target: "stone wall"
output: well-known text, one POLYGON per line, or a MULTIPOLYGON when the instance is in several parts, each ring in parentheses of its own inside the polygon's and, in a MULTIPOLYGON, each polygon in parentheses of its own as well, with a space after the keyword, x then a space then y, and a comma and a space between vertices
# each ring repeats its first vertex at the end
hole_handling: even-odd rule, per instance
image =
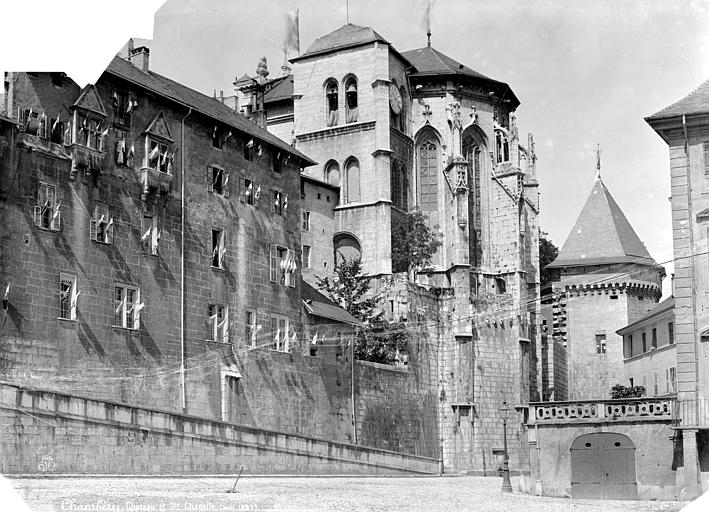
POLYGON ((273 431, 246 427, 153 409, 132 407, 117 403, 90 399, 64 394, 0 384, 0 421, 6 426, 1 435, 3 448, 0 454, 0 471, 4 474, 23 474, 198 475, 213 474, 236 475, 242 467, 246 474, 363 474, 372 475, 437 474, 439 462, 432 459, 273 431))

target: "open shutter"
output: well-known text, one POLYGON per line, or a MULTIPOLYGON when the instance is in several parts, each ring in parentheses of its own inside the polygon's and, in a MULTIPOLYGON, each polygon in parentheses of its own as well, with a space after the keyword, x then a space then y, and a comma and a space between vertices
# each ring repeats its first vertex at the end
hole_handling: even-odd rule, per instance
POLYGON ((274 244, 269 244, 269 251, 270 273, 270 281, 275 283, 277 279, 276 248, 274 244))
POLYGON ((43 207, 38 205, 34 207, 34 225, 40 227, 42 226, 42 211, 43 207))
POLYGON ((61 211, 58 204, 54 208, 54 212, 52 218, 50 222, 50 229, 57 231, 60 231, 61 227, 61 211))
POLYGON ((270 210, 271 214, 276 212, 276 202, 279 200, 277 196, 277 192, 271 188, 270 193, 270 204, 271 202, 270 210))
POLYGON ((245 203, 247 190, 246 185, 245 178, 239 177, 238 181, 239 185, 239 196, 240 202, 245 203))
POLYGON ((111 218, 108 225, 107 230, 107 236, 106 243, 113 244, 114 242, 114 225, 113 218, 111 218))
POLYGON ((207 182, 207 188, 209 193, 213 193, 214 189, 213 184, 213 173, 212 168, 211 166, 207 166, 207 174, 206 178, 207 182))
POLYGON ((225 198, 229 198, 230 196, 230 173, 227 171, 223 171, 223 184, 222 188, 223 190, 223 194, 225 198))

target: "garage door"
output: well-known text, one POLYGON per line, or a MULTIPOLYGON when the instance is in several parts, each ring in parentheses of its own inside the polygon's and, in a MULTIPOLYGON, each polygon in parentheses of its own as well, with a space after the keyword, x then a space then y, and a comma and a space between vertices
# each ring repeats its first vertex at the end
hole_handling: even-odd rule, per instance
POLYGON ((614 499, 637 499, 637 489, 635 467, 635 446, 627 436, 615 433, 594 433, 580 436, 572 443, 571 452, 571 467, 572 497, 577 498, 614 499))

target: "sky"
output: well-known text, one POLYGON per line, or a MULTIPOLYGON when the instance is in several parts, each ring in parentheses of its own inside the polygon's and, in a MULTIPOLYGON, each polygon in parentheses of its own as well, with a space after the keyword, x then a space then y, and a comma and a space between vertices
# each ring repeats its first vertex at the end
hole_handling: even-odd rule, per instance
MULTIPOLYGON (((541 200, 540 225, 561 248, 593 185, 596 169, 595 148, 601 146, 602 178, 655 260, 661 263, 672 259, 668 146, 642 120, 684 96, 709 77, 709 0, 497 0, 435 0, 432 9, 432 45, 447 55, 492 78, 509 83, 522 104, 516 112, 521 135, 531 130, 535 137, 541 200)), ((283 59, 281 48, 285 33, 285 14, 294 7, 299 7, 301 51, 305 51, 314 39, 346 24, 348 3, 350 23, 371 26, 401 52, 426 45, 423 0, 167 0, 155 13, 151 47, 151 69, 210 95, 215 89, 232 95, 234 77, 254 73, 259 57, 267 56, 272 77, 278 76, 283 59)), ((95 24, 111 34, 105 60, 97 59, 96 77, 120 46, 117 42, 132 36, 151 38, 144 26, 153 6, 146 1, 141 9, 131 10, 133 22, 95 24)), ((65 11, 76 17, 66 6, 71 3, 92 5, 83 11, 87 35, 95 28, 91 20, 101 8, 105 11, 102 21, 114 17, 116 3, 64 0, 65 11)), ((66 52, 67 44, 60 46, 69 72, 80 64, 75 52, 66 52)), ((24 67, 2 67, 4 57, 0 51, 0 69, 20 69, 24 67)), ((54 13, 53 23, 59 24, 60 13, 54 13)), ((7 41, 0 39, 0 48, 7 48, 7 41)))

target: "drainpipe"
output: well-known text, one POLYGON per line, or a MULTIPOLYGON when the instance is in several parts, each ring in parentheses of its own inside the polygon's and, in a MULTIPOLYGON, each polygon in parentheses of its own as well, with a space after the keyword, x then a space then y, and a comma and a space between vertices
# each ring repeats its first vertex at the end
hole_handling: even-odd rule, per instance
MULTIPOLYGON (((684 138, 684 143, 688 194, 688 213, 690 225, 689 236, 690 256, 694 249, 694 230, 692 225, 693 221, 692 191, 691 182, 691 173, 689 157, 689 142, 686 121, 686 116, 682 114, 682 122, 684 138)), ((699 367, 698 354, 699 356, 698 344, 696 310, 696 300, 693 296, 692 301, 692 318, 694 341, 693 345, 694 355, 694 369, 695 373, 694 384, 694 425, 698 425, 700 408, 699 401, 699 367)), ((690 266, 690 271, 691 289, 695 291, 694 262, 690 266)))
POLYGON ((186 114, 181 121, 181 220, 181 307, 180 314, 181 348, 181 355, 180 370, 182 407, 183 413, 186 413, 186 406, 185 363, 185 174, 185 121, 193 111, 191 106, 186 114))
POLYGON ((355 363, 354 359, 355 357, 354 348, 355 338, 351 338, 351 393, 352 411, 353 433, 353 443, 357 445, 357 424, 356 413, 355 390, 355 363))

